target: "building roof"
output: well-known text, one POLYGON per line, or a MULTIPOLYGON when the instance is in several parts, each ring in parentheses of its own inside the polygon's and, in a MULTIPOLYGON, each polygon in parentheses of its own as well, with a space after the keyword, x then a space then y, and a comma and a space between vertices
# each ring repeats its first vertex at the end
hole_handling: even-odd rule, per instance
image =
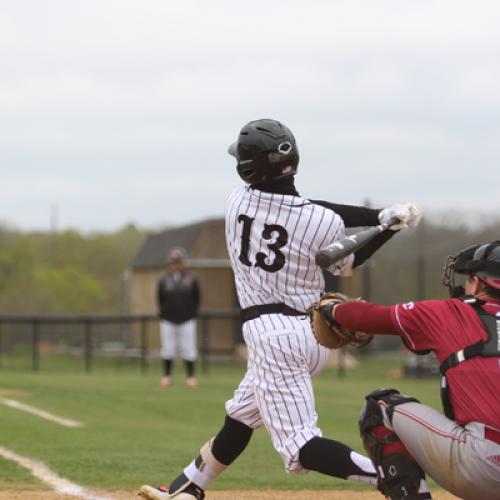
POLYGON ((204 259, 220 259, 226 257, 225 243, 223 235, 224 229, 224 219, 211 219, 198 222, 193 224, 171 228, 148 236, 139 250, 131 265, 132 269, 138 269, 164 267, 166 264, 166 258, 168 250, 173 247, 180 246, 187 250, 189 261, 204 259), (207 242, 207 238, 211 240, 207 242))

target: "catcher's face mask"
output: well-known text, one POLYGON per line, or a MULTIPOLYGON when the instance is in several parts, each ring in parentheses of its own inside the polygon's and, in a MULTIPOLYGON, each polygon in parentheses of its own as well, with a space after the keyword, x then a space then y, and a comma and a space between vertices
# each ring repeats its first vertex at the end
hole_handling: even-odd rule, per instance
POLYGON ((457 284, 455 280, 456 276, 454 268, 454 264, 455 264, 458 256, 449 256, 446 261, 444 269, 442 282, 444 286, 448 288, 450 297, 457 298, 461 296, 465 295, 465 286, 464 288, 465 277, 462 277, 461 283, 457 284))
POLYGON ((443 276, 443 284, 449 289, 450 297, 458 297, 465 294, 465 290, 462 284, 456 284, 456 273, 467 276, 474 275, 478 276, 483 281, 495 289, 500 283, 500 241, 496 241, 490 244, 476 245, 464 250, 455 256, 449 256, 445 264, 443 276))

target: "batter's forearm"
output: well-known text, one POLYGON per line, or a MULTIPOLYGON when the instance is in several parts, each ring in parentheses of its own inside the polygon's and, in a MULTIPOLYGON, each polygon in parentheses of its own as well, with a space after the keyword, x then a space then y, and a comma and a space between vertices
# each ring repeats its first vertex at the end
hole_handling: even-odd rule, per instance
POLYGON ((375 237, 354 254, 354 258, 353 267, 354 268, 362 264, 394 236, 394 235, 398 231, 386 230, 375 237))
POLYGON ((388 334, 399 335, 399 332, 393 323, 391 313, 391 307, 378 305, 370 302, 353 301, 348 303, 336 305, 333 311, 333 318, 342 326, 349 330, 366 332, 372 334, 388 334))
POLYGON ((342 204, 338 204, 320 200, 311 200, 312 203, 323 206, 332 210, 340 216, 344 223, 345 227, 352 227, 375 226, 379 225, 380 223, 378 216, 381 209, 376 209, 360 206, 354 206, 342 204))

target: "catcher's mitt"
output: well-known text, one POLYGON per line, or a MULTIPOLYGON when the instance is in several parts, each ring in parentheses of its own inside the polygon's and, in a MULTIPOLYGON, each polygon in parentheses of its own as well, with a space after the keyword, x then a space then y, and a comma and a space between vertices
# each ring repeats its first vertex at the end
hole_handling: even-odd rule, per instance
POLYGON ((315 303, 309 307, 308 312, 311 322, 313 332, 318 342, 322 345, 331 349, 337 349, 349 344, 359 348, 369 343, 373 336, 364 332, 350 331, 343 327, 331 317, 332 309, 335 305, 344 303, 360 299, 353 299, 343 294, 336 292, 327 292, 315 303))

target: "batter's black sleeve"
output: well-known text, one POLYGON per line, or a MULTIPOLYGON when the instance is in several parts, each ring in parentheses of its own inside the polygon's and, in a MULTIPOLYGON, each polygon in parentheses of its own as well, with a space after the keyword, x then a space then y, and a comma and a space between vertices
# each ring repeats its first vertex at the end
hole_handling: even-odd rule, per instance
MULTIPOLYGON (((375 209, 366 207, 338 204, 320 200, 310 200, 312 203, 323 206, 332 210, 340 216, 343 220, 346 228, 368 226, 376 226, 380 224, 378 216, 382 209, 375 209)), ((353 268, 362 264, 390 239, 392 238, 397 231, 388 230, 381 233, 354 254, 353 268)))
POLYGON ((378 235, 354 254, 354 258, 353 267, 354 268, 362 264, 370 257, 381 247, 395 235, 399 231, 386 230, 378 235))
POLYGON ((309 200, 313 203, 331 209, 340 216, 343 220, 346 228, 368 226, 376 226, 380 224, 378 217, 381 209, 377 209, 360 206, 354 206, 334 203, 321 200, 309 200))

